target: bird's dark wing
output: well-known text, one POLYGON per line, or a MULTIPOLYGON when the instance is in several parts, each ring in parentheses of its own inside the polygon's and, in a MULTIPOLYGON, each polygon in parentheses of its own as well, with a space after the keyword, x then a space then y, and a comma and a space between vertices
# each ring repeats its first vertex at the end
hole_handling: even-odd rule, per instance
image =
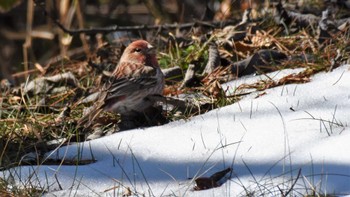
POLYGON ((107 99, 124 95, 128 95, 131 93, 141 90, 148 89, 154 87, 157 83, 157 79, 152 77, 140 77, 138 78, 126 78, 116 79, 112 81, 107 85, 106 89, 108 92, 107 99))
POLYGON ((103 110, 107 106, 113 105, 117 102, 126 98, 126 97, 139 91, 143 91, 153 87, 157 84, 157 79, 152 77, 140 77, 138 78, 120 78, 118 79, 114 78, 110 78, 108 82, 104 84, 99 93, 99 97, 95 103, 87 113, 78 121, 78 125, 84 125, 84 127, 89 127, 93 121, 103 110))

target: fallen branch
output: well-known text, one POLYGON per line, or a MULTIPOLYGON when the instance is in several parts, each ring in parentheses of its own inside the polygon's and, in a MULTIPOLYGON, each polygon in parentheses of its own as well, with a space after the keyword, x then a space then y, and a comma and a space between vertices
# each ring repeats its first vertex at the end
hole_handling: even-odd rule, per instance
POLYGON ((228 25, 229 24, 234 24, 233 20, 223 21, 209 22, 203 21, 199 21, 188 23, 178 24, 174 24, 152 25, 147 25, 125 26, 120 26, 116 25, 107 27, 101 27, 97 28, 85 29, 71 30, 66 28, 56 20, 53 20, 56 25, 66 33, 72 36, 78 35, 82 33, 86 34, 87 35, 94 35, 99 33, 104 34, 106 34, 117 31, 138 31, 142 30, 147 31, 151 30, 172 29, 189 29, 193 27, 199 26, 203 26, 213 28, 217 28, 228 25))
POLYGON ((199 81, 197 77, 196 79, 195 71, 196 73, 196 68, 195 64, 191 64, 189 65, 187 70, 183 81, 181 85, 180 84, 180 89, 187 87, 192 87, 198 85, 199 81))
POLYGON ((48 16, 61 30, 70 35, 73 36, 83 33, 87 35, 95 35, 99 33, 104 34, 106 34, 117 31, 138 31, 142 30, 147 31, 151 30, 174 29, 190 29, 193 27, 201 26, 204 27, 217 28, 221 28, 228 25, 237 23, 237 20, 215 21, 201 21, 197 20, 193 22, 180 24, 175 23, 175 24, 150 25, 146 25, 124 26, 120 26, 116 25, 107 27, 101 27, 86 29, 82 29, 74 30, 68 29, 65 27, 57 20, 45 10, 44 6, 39 3, 35 4, 40 7, 46 16, 48 16))

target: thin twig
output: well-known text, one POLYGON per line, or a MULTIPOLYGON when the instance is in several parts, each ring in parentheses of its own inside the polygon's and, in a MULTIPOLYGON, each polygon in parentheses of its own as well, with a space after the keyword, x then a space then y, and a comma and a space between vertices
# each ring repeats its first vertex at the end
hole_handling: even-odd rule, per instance
MULTIPOLYGON (((83 28, 84 24, 84 20, 82 12, 80 3, 78 2, 80 1, 75 1, 76 13, 76 14, 78 21, 79 28, 83 28)), ((80 39, 83 45, 83 48, 87 56, 91 55, 90 54, 89 46, 85 36, 86 35, 82 33, 81 35, 80 33, 80 39)))
POLYGON ((33 19, 34 11, 34 4, 32 0, 29 0, 27 3, 27 17, 26 32, 26 36, 25 41, 22 47, 23 47, 23 58, 24 64, 25 78, 27 78, 27 72, 29 68, 28 63, 28 49, 30 48, 32 41, 32 35, 31 37, 33 19))
POLYGON ((293 189, 299 179, 299 178, 301 174, 301 169, 299 169, 298 174, 294 182, 288 191, 284 194, 282 193, 283 196, 288 196, 288 195, 293 189))
POLYGON ((126 26, 122 26, 114 25, 114 26, 94 28, 88 29, 70 30, 66 28, 56 20, 54 20, 54 23, 66 33, 71 35, 72 36, 79 34, 84 33, 87 35, 94 35, 98 33, 105 34, 106 34, 117 31, 126 31, 143 30, 148 31, 148 30, 169 29, 187 29, 191 28, 195 26, 204 26, 208 27, 215 28, 222 26, 225 26, 229 24, 234 24, 234 21, 232 20, 225 21, 209 22, 198 21, 189 23, 178 24, 174 24, 152 25, 146 25, 126 26))

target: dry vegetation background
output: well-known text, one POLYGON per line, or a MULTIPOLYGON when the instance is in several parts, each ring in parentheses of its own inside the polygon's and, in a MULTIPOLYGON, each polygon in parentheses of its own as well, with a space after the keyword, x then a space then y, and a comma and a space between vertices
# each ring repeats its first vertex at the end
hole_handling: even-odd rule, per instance
MULTIPOLYGON (((31 70, 36 68, 35 63, 39 64, 44 67, 55 62, 60 60, 65 57, 71 58, 75 55, 84 55, 82 45, 85 44, 91 44, 93 48, 85 49, 91 53, 97 44, 94 36, 83 39, 89 41, 84 41, 78 36, 70 37, 65 34, 53 23, 52 19, 44 14, 44 10, 54 19, 58 21, 67 28, 77 29, 95 27, 104 27, 114 25, 132 25, 176 23, 192 22, 196 20, 213 20, 214 18, 219 20, 230 18, 233 8, 236 14, 241 12, 240 2, 236 1, 228 1, 220 3, 219 1, 203 1, 197 0, 193 1, 161 0, 144 1, 140 0, 123 0, 119 1, 101 0, 71 1, 71 0, 49 1, 40 1, 4 0, 1 4, 0 25, 1 29, 0 36, 1 52, 0 56, 1 66, 0 79, 9 79, 11 83, 17 84, 23 81, 23 76, 26 73, 17 73, 25 70, 30 73, 35 73, 38 71, 31 70), (217 11, 212 10, 208 11, 207 5, 211 6, 213 10, 215 5, 217 11), (224 13, 217 10, 219 5, 223 7, 224 13)), ((145 31, 135 32, 136 36, 140 36, 139 33, 145 34, 145 31)))
MULTIPOLYGON (((117 63, 124 46, 132 40, 142 38, 147 40, 157 46, 159 62, 167 78, 164 96, 175 98, 182 94, 197 95, 185 104, 182 100, 173 101, 174 108, 162 111, 161 118, 147 123, 153 125, 188 117, 237 101, 244 95, 249 94, 249 90, 254 89, 261 92, 260 97, 265 94, 264 89, 289 83, 306 83, 313 74, 322 71, 329 71, 349 61, 349 47, 350 3, 341 0, 337 1, 310 0, 302 1, 273 1, 195 0, 191 1, 171 0, 83 0, 48 0, 44 1, 2 0, 0 6, 0 72, 1 85, 0 106, 0 170, 19 165, 34 164, 42 164, 42 155, 47 151, 70 142, 85 140, 87 136, 83 128, 77 128, 76 122, 83 112, 82 98, 96 91, 108 73, 117 63), (252 84, 245 84, 237 88, 234 94, 228 95, 219 84, 247 74, 268 72, 284 68, 306 68, 303 72, 285 77, 278 81, 267 80, 252 84), (37 153, 35 159, 25 160, 23 156, 31 152, 37 153)), ((113 124, 108 126, 92 128, 93 134, 99 133, 97 137, 116 131, 113 124)), ((100 124, 118 123, 118 117, 107 113, 100 124)), ((0 180, 0 195, 8 183, 0 180)), ((44 161, 48 162, 58 162, 69 165, 71 161, 44 161)))

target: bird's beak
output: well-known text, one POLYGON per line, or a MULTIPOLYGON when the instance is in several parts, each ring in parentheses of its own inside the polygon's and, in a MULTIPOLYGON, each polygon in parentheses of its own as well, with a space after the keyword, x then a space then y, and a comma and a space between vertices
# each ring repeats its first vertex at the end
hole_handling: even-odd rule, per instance
POLYGON ((150 54, 156 54, 156 49, 153 45, 149 44, 147 46, 147 53, 150 54))

